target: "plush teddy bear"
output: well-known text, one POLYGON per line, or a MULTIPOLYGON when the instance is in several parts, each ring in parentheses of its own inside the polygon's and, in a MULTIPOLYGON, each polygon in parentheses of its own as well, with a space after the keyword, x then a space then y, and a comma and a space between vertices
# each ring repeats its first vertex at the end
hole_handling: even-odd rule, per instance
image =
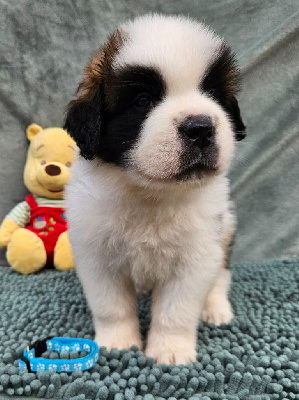
POLYGON ((65 214, 63 207, 63 189, 70 177, 70 168, 77 153, 77 146, 67 132, 60 128, 52 128, 44 129, 36 124, 30 124, 27 129, 27 136, 30 142, 24 172, 24 184, 31 193, 6 216, 0 227, 0 247, 7 247, 6 257, 12 268, 21 273, 28 274, 36 272, 48 264, 53 264, 57 270, 68 270, 74 267, 74 263, 68 238, 65 214))

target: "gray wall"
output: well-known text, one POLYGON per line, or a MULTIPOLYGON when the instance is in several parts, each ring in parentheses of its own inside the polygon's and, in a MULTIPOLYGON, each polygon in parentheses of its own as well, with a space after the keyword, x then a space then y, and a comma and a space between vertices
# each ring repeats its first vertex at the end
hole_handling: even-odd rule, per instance
MULTIPOLYGON (((239 97, 244 121, 248 127, 248 136, 246 140, 238 144, 236 158, 230 174, 232 182, 232 195, 236 202, 239 224, 232 261, 250 261, 268 258, 298 256, 299 252, 299 188, 298 85, 298 2, 294 0, 264 0, 180 1, 150 0, 114 1, 102 0, 70 1, 38 0, 0 0, 0 25, 3 29, 0 45, 1 62, 0 77, 0 219, 18 202, 23 200, 26 193, 22 178, 27 145, 25 130, 30 123, 35 122, 45 127, 62 125, 66 105, 73 96, 85 65, 92 52, 96 50, 110 32, 122 21, 147 12, 180 13, 189 15, 211 25, 229 44, 237 54, 243 75, 243 90, 239 97)), ((0 252, 0 264, 5 262, 4 251, 0 252)))

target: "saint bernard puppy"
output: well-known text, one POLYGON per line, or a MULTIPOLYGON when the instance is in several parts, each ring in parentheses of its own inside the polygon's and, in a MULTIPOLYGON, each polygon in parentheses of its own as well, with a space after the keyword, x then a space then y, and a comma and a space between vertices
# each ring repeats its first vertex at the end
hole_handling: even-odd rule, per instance
POLYGON ((197 327, 201 318, 216 325, 231 322, 233 314, 228 298, 230 282, 229 255, 235 224, 232 204, 229 197, 229 184, 226 174, 233 156, 235 143, 246 136, 236 97, 238 91, 239 73, 234 56, 227 45, 209 28, 187 17, 152 14, 139 17, 120 26, 88 63, 75 100, 70 103, 64 127, 79 145, 80 153, 72 171, 73 176, 66 190, 66 204, 70 235, 77 271, 93 316, 96 343, 107 348, 129 349, 133 344, 143 348, 137 313, 137 292, 143 290, 152 291, 151 323, 145 348, 146 355, 154 358, 157 363, 185 364, 196 360, 197 327))

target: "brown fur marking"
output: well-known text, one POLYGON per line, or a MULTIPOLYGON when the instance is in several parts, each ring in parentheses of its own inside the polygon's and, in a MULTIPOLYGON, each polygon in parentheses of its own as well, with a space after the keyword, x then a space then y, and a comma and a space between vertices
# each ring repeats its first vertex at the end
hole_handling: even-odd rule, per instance
POLYGON ((113 58, 120 48, 124 41, 124 35, 117 29, 110 37, 104 46, 97 51, 91 59, 87 65, 85 69, 83 78, 77 90, 78 98, 71 102, 72 105, 78 103, 86 101, 90 101, 95 95, 98 89, 101 82, 108 80, 111 70, 112 62, 113 58))

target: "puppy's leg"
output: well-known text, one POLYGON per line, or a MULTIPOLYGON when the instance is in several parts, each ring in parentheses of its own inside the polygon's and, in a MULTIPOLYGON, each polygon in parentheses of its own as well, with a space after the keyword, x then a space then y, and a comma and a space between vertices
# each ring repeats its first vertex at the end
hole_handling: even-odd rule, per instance
POLYGON ((218 268, 219 263, 212 264, 209 260, 201 260, 200 264, 193 268, 187 268, 182 275, 174 275, 166 281, 159 283, 154 289, 152 295, 152 320, 146 350, 146 355, 154 358, 157 363, 165 363, 184 364, 196 361, 196 349, 195 351, 197 332, 197 327, 207 295, 213 284, 218 268))
POLYGON ((230 287, 231 275, 230 270, 222 266, 217 277, 216 282, 214 286, 208 296, 203 313, 202 318, 205 322, 212 323, 216 325, 220 325, 222 323, 229 323, 232 319, 234 315, 233 314, 230 303, 228 299, 228 292, 230 287))
POLYGON ((86 259, 84 265, 80 265, 77 257, 77 268, 78 274, 85 290, 85 294, 92 312, 95 331, 95 340, 99 346, 106 346, 109 351, 112 348, 124 349, 123 348, 129 349, 132 345, 136 345, 142 349, 142 344, 137 313, 137 297, 132 282, 128 279, 120 272, 112 275, 109 271, 95 264, 91 266, 86 265, 86 259))
POLYGON ((234 316, 232 310, 231 305, 228 299, 228 294, 230 287, 231 277, 231 273, 229 269, 229 261, 234 231, 234 218, 232 214, 225 215, 224 224, 224 233, 222 245, 224 256, 223 262, 218 274, 216 281, 211 291, 208 296, 203 313, 202 318, 205 322, 212 323, 219 326, 222 323, 229 323, 234 316))

